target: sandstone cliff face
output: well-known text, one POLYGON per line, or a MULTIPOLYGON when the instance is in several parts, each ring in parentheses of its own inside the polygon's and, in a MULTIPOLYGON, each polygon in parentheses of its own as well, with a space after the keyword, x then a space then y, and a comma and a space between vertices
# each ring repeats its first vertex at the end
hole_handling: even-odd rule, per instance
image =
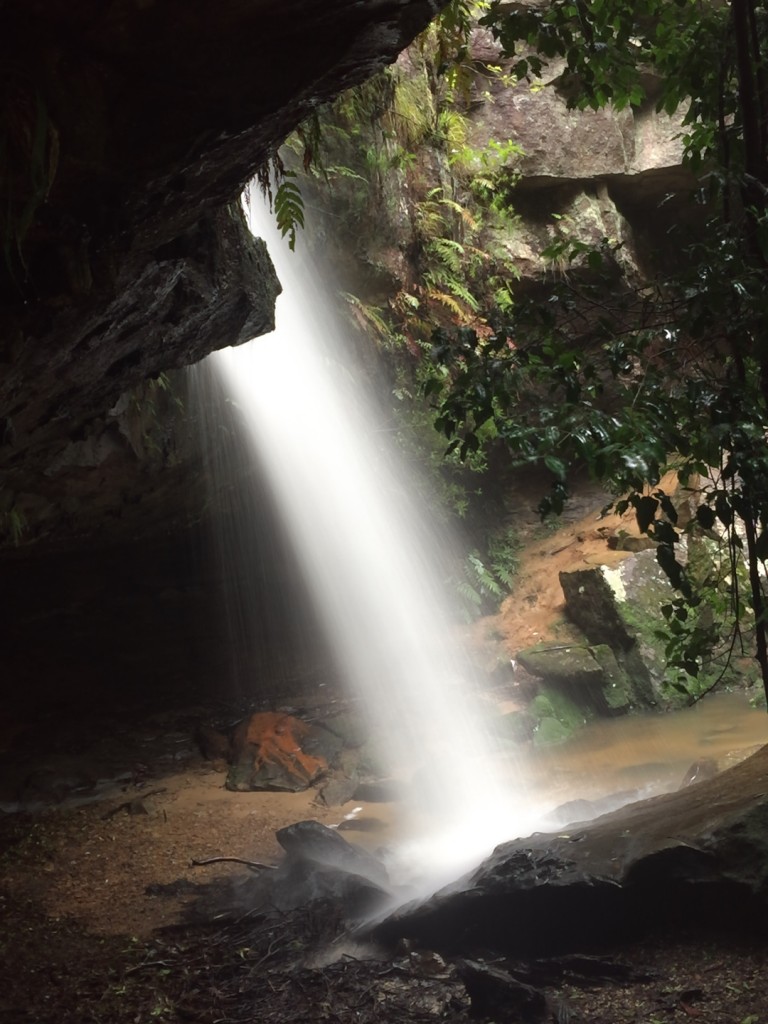
MULTIPOLYGON (((542 259, 542 250, 565 236, 593 246, 607 238, 614 246, 618 272, 634 278, 661 265, 667 250, 666 233, 671 226, 696 216, 688 199, 697 181, 682 165, 683 148, 680 118, 655 111, 655 82, 649 76, 646 101, 639 108, 586 110, 569 109, 563 62, 552 61, 539 81, 509 84, 512 62, 505 60, 488 30, 475 30, 468 55, 469 80, 446 107, 444 84, 432 81, 432 96, 422 90, 419 100, 423 111, 432 105, 432 126, 413 147, 408 159, 394 160, 370 178, 374 200, 365 208, 349 200, 350 183, 336 181, 329 192, 319 189, 317 205, 330 205, 333 213, 322 244, 338 245, 337 264, 343 268, 348 283, 364 300, 383 307, 402 287, 412 290, 424 273, 425 205, 446 200, 459 202, 482 226, 471 238, 465 224, 452 232, 446 215, 442 226, 447 236, 476 245, 490 258, 474 285, 479 293, 494 274, 532 286, 546 280, 554 268, 542 259), (501 218, 488 209, 488 195, 478 203, 477 185, 485 176, 504 186, 507 209, 501 218), (461 141, 456 143, 441 123, 440 107, 459 114, 461 141)), ((401 77, 412 82, 427 81, 435 70, 424 67, 424 53, 413 47, 399 58, 396 68, 401 77)), ((379 140, 382 150, 391 149, 391 128, 383 126, 379 140)))
POLYGON ((659 263, 664 233, 672 222, 683 215, 683 199, 696 186, 695 178, 682 167, 683 146, 680 117, 655 111, 654 79, 647 80, 648 97, 639 108, 587 110, 569 109, 563 61, 552 61, 533 88, 527 81, 508 89, 496 78, 483 73, 489 65, 509 69, 488 31, 476 32, 472 52, 477 73, 472 92, 483 100, 470 105, 471 143, 479 149, 493 139, 513 138, 522 150, 507 166, 520 176, 512 199, 521 217, 518 236, 505 241, 523 276, 539 277, 544 271, 539 252, 559 234, 567 233, 592 246, 607 238, 623 244, 619 256, 623 272, 631 274, 659 263))
POLYGON ((103 417, 123 391, 166 369, 195 361, 214 348, 238 343, 270 329, 278 284, 263 246, 251 239, 232 204, 255 171, 310 109, 389 63, 440 8, 442 0, 263 0, 259 3, 225 0, 213 6, 177 0, 171 2, 10 0, 2 9, 0 105, 3 117, 0 180, 3 257, 0 264, 0 525, 8 535, 9 510, 24 519, 31 494, 55 502, 68 489, 62 479, 64 448, 88 435, 93 417, 103 417))

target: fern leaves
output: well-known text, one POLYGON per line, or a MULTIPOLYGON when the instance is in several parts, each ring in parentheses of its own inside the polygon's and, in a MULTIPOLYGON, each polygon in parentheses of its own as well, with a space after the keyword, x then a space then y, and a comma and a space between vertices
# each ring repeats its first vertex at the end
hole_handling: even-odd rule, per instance
POLYGON ((289 247, 292 252, 295 248, 297 227, 304 228, 304 204, 300 189, 295 180, 295 173, 285 169, 283 178, 280 182, 274 196, 274 210, 277 226, 283 237, 287 236, 289 247))
POLYGON ((295 248, 297 229, 305 227, 304 212, 304 204, 296 173, 286 168, 279 154, 274 152, 271 157, 263 163, 257 171, 256 180, 262 193, 269 201, 270 211, 274 212, 277 226, 283 237, 288 237, 288 244, 292 252, 295 248), (273 193, 273 183, 277 186, 273 193))

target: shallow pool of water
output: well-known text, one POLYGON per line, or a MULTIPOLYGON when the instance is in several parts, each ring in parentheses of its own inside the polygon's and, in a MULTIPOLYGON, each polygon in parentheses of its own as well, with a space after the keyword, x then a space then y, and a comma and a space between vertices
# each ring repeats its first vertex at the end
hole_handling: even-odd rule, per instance
MULTIPOLYGON (((744 694, 713 694, 691 708, 673 712, 636 714, 591 722, 562 744, 530 748, 504 759, 503 770, 508 784, 529 810, 509 826, 508 840, 537 831, 558 831, 570 823, 586 821, 634 801, 680 789, 694 765, 700 766, 700 776, 721 771, 739 762, 768 740, 768 713, 753 708, 744 694)), ((342 826, 349 839, 373 849, 387 848, 395 854, 390 865, 396 874, 420 858, 420 849, 439 825, 415 780, 404 802, 345 807, 347 819, 342 826)), ((483 784, 484 766, 468 766, 480 788, 483 784)))
POLYGON ((673 712, 636 714, 591 722, 562 744, 534 749, 522 766, 523 782, 547 805, 553 806, 574 799, 596 800, 615 794, 635 795, 636 799, 679 789, 693 765, 702 765, 703 775, 732 766, 768 740, 768 713, 752 707, 744 693, 712 694, 693 707, 673 712))

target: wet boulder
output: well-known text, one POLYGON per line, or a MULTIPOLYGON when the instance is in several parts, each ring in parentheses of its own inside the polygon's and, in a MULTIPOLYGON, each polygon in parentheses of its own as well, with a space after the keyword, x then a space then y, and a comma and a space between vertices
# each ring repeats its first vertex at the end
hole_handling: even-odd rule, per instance
POLYGON ((567 801, 548 812, 544 820, 548 827, 558 829, 578 823, 586 822, 602 816, 641 799, 642 795, 640 791, 635 789, 614 792, 593 800, 579 798, 567 801))
POLYGON ((393 900, 386 869, 380 860, 365 850, 348 842, 334 830, 315 821, 306 820, 288 826, 276 832, 276 838, 286 853, 286 858, 270 878, 270 903, 283 911, 318 901, 334 905, 338 914, 348 922, 365 920, 393 900))
POLYGON ((322 778, 316 786, 316 796, 314 802, 317 806, 328 807, 341 807, 352 799, 357 785, 357 779, 353 774, 352 778, 343 771, 332 771, 322 778))
POLYGON ((655 551, 648 550, 629 556, 615 569, 604 567, 560 573, 560 581, 565 597, 567 615, 584 634, 590 644, 607 648, 612 652, 622 678, 628 681, 629 704, 648 708, 658 703, 666 668, 663 647, 655 634, 663 622, 660 608, 673 597, 673 589, 655 558, 655 551))
POLYGON ((642 934, 645 930, 684 922, 688 927, 729 926, 768 932, 768 746, 740 764, 692 787, 627 806, 582 827, 559 834, 540 834, 502 844, 475 870, 424 902, 408 904, 372 929, 377 940, 392 942, 403 938, 443 953, 466 953, 474 949, 492 950, 529 957, 587 950, 642 934))
POLYGON ((619 664, 611 648, 605 643, 592 646, 575 644, 539 645, 517 653, 517 661, 531 674, 538 677, 572 699, 581 708, 598 715, 612 715, 629 710, 631 689, 629 679, 619 664))
POLYGON ((716 775, 719 769, 716 760, 712 758, 703 758, 691 764, 686 772, 680 785, 681 789, 707 779, 712 778, 716 775))
POLYGON ((195 903, 188 909, 187 920, 194 921, 236 913, 239 918, 243 912, 269 917, 281 916, 294 911, 306 911, 314 921, 313 934, 322 933, 329 942, 342 933, 360 928, 361 924, 383 914, 386 908, 396 904, 385 865, 372 854, 346 840, 333 829, 312 820, 304 820, 279 830, 275 835, 284 852, 284 857, 275 866, 248 862, 249 870, 222 886, 221 879, 199 887, 195 903))
POLYGON ((383 884, 388 884, 388 875, 385 867, 376 857, 359 847, 350 844, 335 830, 311 819, 295 823, 278 830, 276 834, 277 840, 292 861, 297 862, 301 861, 319 865, 341 868, 349 872, 368 877, 383 884))

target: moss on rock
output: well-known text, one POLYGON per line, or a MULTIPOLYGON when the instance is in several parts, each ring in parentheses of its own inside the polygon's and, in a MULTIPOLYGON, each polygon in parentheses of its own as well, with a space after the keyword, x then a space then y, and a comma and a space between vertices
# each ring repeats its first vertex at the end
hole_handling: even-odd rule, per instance
POLYGON ((585 724, 591 715, 571 697, 555 686, 544 686, 532 703, 529 710, 537 721, 533 734, 533 739, 536 746, 563 741, 585 724))
POLYGON ((527 671, 543 680, 549 685, 546 692, 569 700, 582 709, 583 714, 609 715, 628 710, 632 703, 630 680, 609 646, 604 644, 592 646, 572 644, 552 647, 537 646, 519 653, 518 660, 527 671))

